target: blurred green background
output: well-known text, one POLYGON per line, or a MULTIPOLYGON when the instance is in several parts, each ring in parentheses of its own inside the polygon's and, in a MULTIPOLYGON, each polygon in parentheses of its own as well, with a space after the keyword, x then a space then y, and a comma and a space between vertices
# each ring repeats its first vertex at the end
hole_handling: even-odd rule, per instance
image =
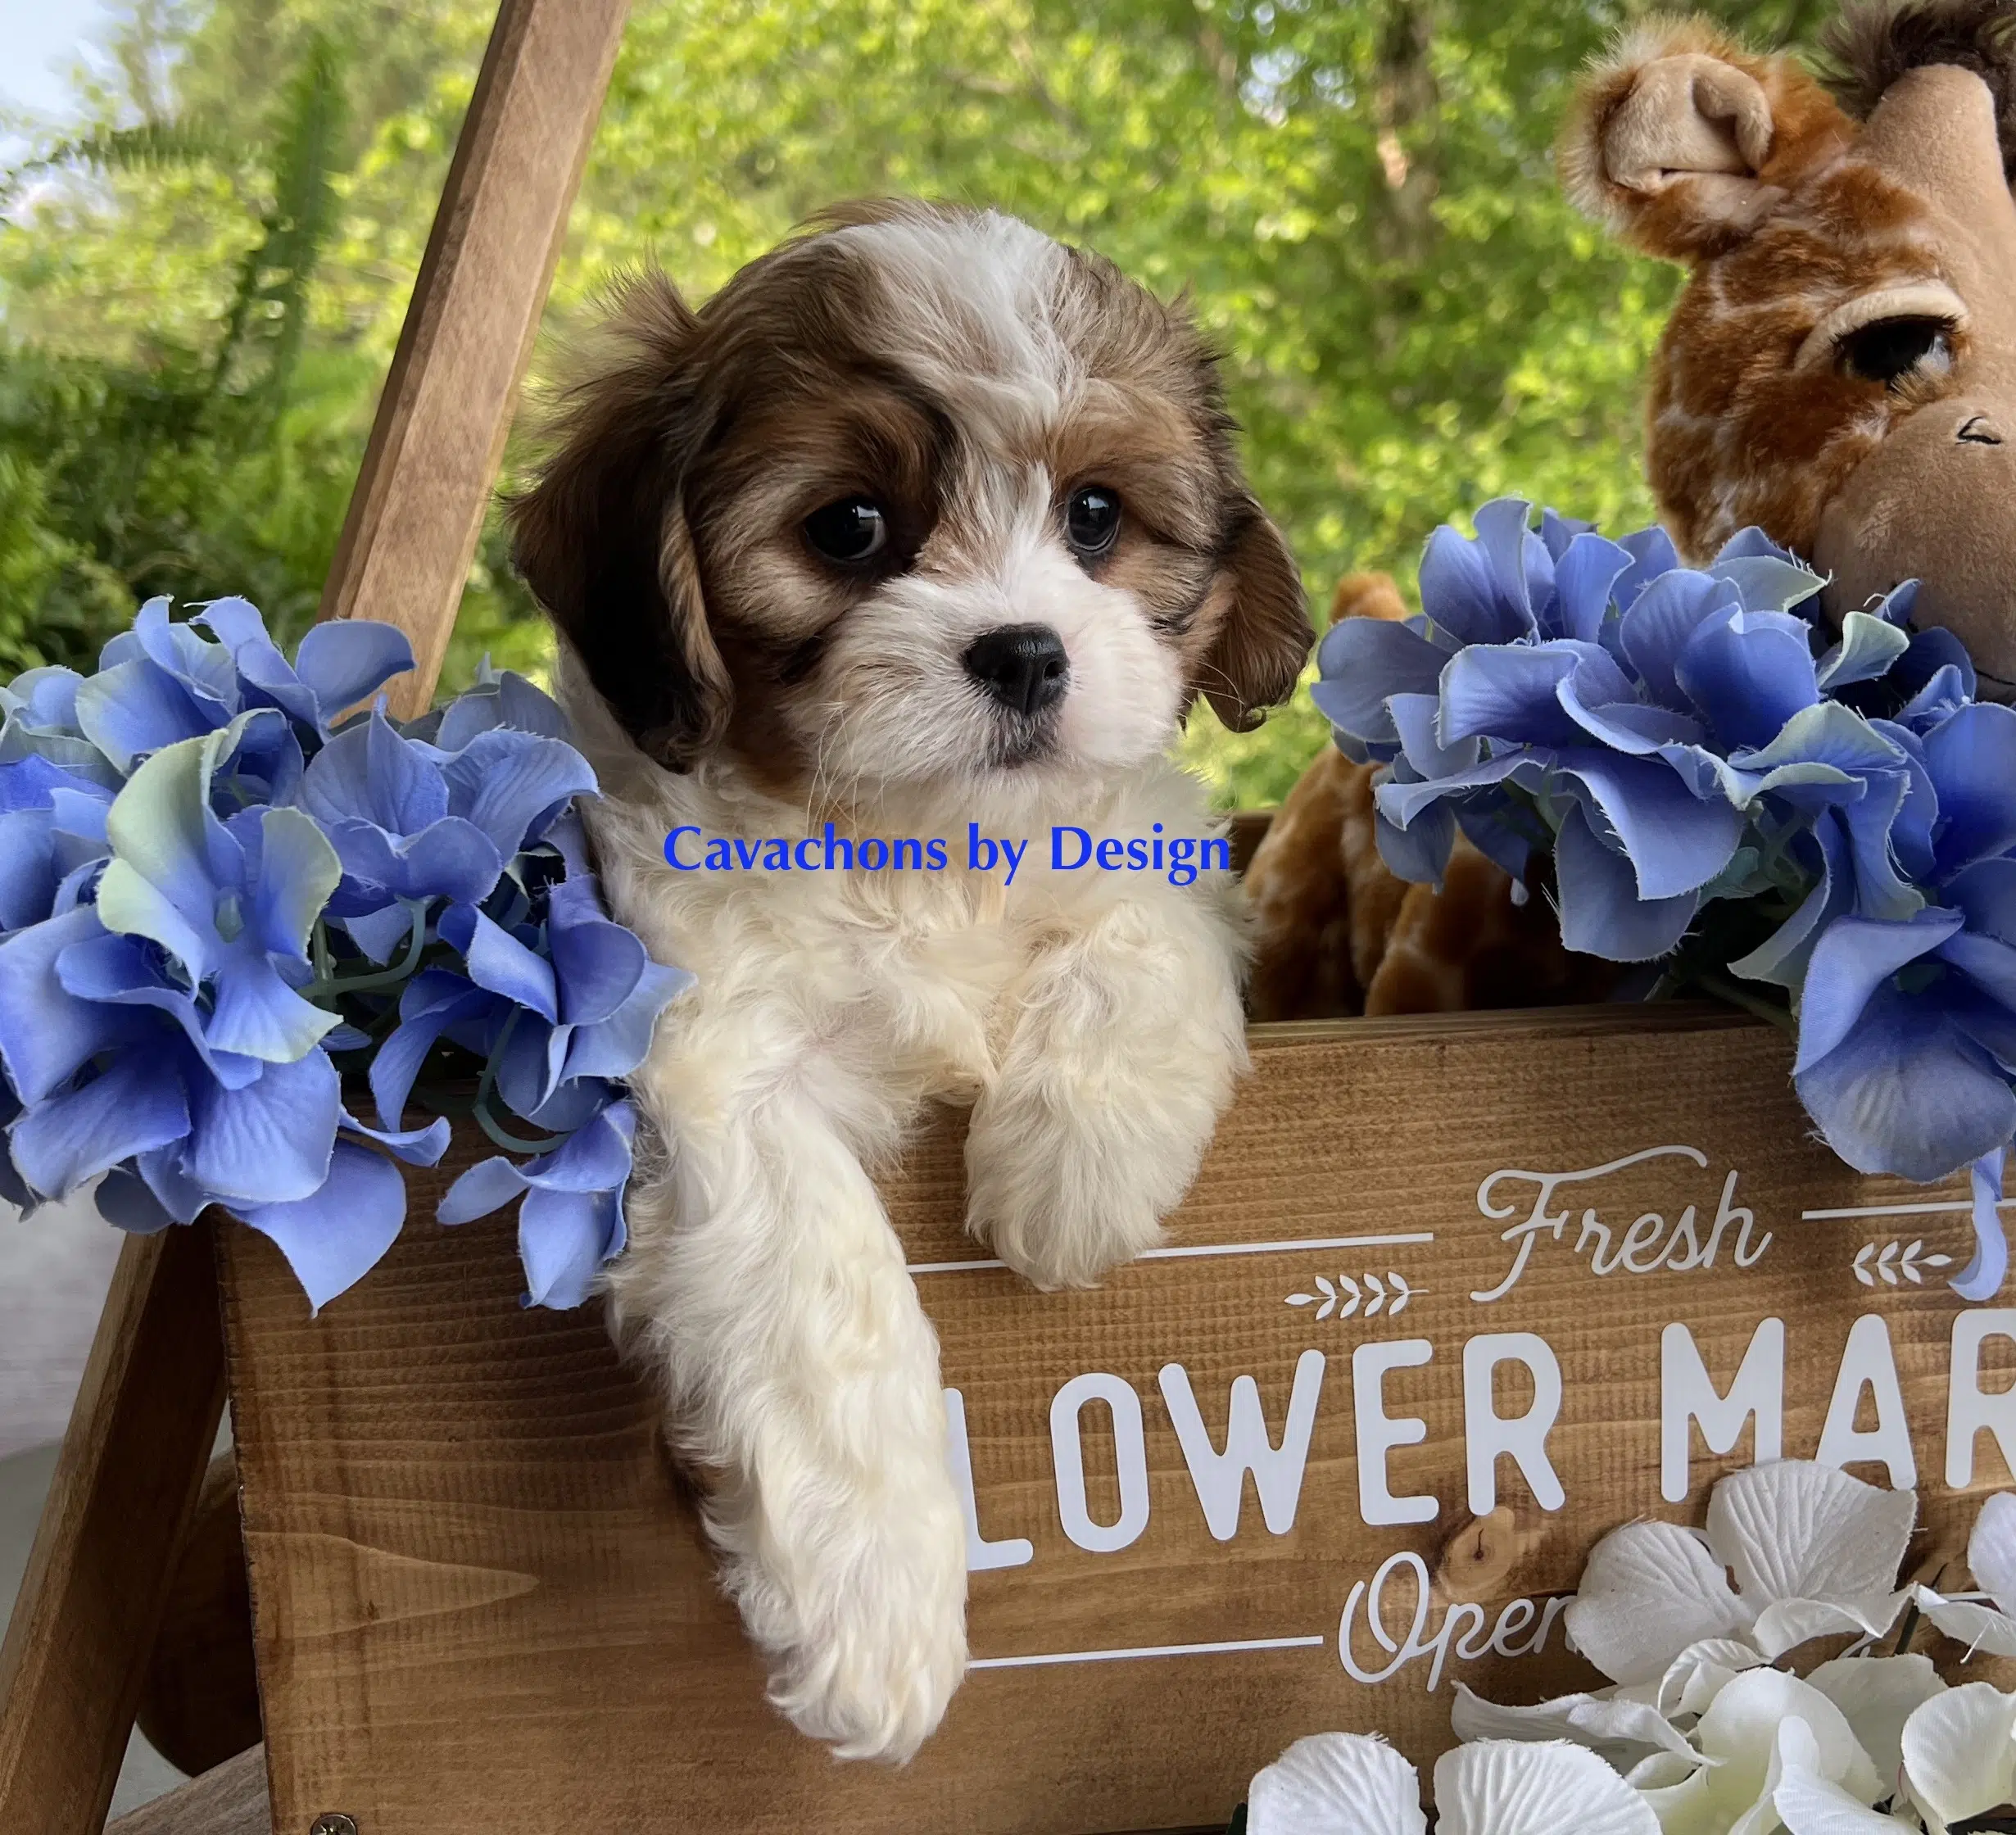
MULTIPOLYGON (((1407 585, 1427 532, 1492 495, 1512 490, 1620 531, 1651 519, 1639 461, 1642 375, 1680 276, 1621 254, 1559 197, 1547 152, 1574 71, 1638 7, 1566 0, 638 0, 566 244, 538 366, 591 315, 596 292, 623 265, 654 260, 699 297, 817 206, 846 196, 904 191, 998 206, 1105 252, 1164 295, 1184 289, 1222 351, 1257 491, 1294 542, 1319 618, 1343 573, 1384 567, 1407 585)), ((26 123, 28 153, 0 188, 0 674, 45 661, 86 665, 145 596, 249 596, 290 638, 311 618, 494 8, 484 0, 115 0, 61 136, 26 123)), ((1225 804, 1277 801, 1325 734, 1301 698, 1253 736, 1229 736, 1200 708, 1185 747, 1225 804)), ((467 680, 480 655, 537 671, 547 643, 492 521, 467 586, 447 685, 467 680)), ((1762 46, 1808 42, 1833 9, 1821 0, 1709 7, 1762 46)))

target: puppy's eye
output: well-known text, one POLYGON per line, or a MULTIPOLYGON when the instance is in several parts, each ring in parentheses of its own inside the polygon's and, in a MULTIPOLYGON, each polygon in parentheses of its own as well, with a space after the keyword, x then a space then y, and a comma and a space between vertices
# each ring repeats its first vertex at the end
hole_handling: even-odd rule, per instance
POLYGON ((1950 366, 1950 322, 1934 317, 1911 316, 1878 319, 1841 337, 1837 347, 1842 367, 1852 377, 1893 386, 1915 372, 1940 374, 1950 366))
POLYGON ((887 520, 881 508, 871 500, 856 496, 822 506, 805 519, 803 526, 806 539, 816 552, 830 561, 845 565, 859 564, 883 550, 888 539, 887 520))
POLYGON ((1109 551, 1117 538, 1121 522, 1121 505, 1117 494, 1102 486, 1092 485, 1080 487, 1071 494, 1066 508, 1066 533, 1070 546, 1081 559, 1094 559, 1109 551))

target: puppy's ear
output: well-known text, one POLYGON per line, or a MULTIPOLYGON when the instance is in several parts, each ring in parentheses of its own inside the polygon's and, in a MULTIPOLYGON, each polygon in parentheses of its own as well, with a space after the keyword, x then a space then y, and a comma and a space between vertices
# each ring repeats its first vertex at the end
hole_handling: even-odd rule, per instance
POLYGON ((702 432, 690 372, 699 324, 667 279, 654 272, 629 281, 618 297, 606 333, 609 356, 570 391, 561 424, 562 442, 532 488, 508 505, 516 565, 619 722, 646 754, 673 770, 686 770, 721 736, 730 712, 730 679, 709 629, 699 570, 683 501, 682 466, 702 432))
POLYGON ((1844 147, 1854 131, 1847 119, 1817 81, 1789 56, 1759 57, 1745 51, 1705 19, 1655 18, 1626 30, 1583 76, 1557 146, 1559 171, 1570 199, 1630 245, 1654 256, 1683 262, 1711 256, 1744 238, 1808 170, 1844 147))
POLYGON ((1236 732, 1258 726, 1266 709, 1289 698, 1314 641, 1302 578, 1284 538, 1253 499, 1248 496, 1239 504, 1221 561, 1220 588, 1230 591, 1230 604, 1198 676, 1198 686, 1223 724, 1236 732))

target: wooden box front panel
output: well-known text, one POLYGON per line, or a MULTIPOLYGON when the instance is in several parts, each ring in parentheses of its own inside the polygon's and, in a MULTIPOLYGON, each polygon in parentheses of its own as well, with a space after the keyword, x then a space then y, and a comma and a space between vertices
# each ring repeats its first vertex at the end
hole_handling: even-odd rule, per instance
MULTIPOLYGON (((1303 1732, 1377 1728, 1421 1762, 1446 1746, 1453 1682, 1520 1701, 1600 1679, 1566 1652, 1548 1599, 1573 1585, 1594 1538, 1638 1515, 1699 1521, 1710 1484, 1765 1441, 1810 1458, 1833 1411, 1835 1452, 1878 1452, 1858 1475, 1919 1483, 1926 1553, 1961 1551, 1977 1493, 2010 1482, 1997 1429, 2016 1453, 2016 1310, 1964 1307, 1946 1284, 1970 1253, 1965 1194, 1857 1178, 1812 1140, 1788 1085, 1787 1041, 1760 1025, 1677 1008, 1263 1028, 1253 1069, 1162 1249, 1085 1294, 1037 1295, 963 1235, 959 1126, 946 1117, 885 1188, 960 1401, 975 1504, 970 1673, 940 1733, 905 1769, 838 1765, 774 1716, 658 1439, 648 1394, 616 1362, 597 1314, 524 1312, 509 1224, 413 1225, 379 1270, 315 1321, 271 1245, 242 1228, 224 1232, 228 1330, 278 1829, 341 1810, 367 1835, 547 1835, 558 1829, 1064 1835, 1222 1824, 1253 1769, 1303 1732), (1685 1411, 1715 1412, 1742 1368, 1749 1419, 1720 1457, 1685 1411)), ((438 1180, 413 1178, 414 1217, 430 1217, 438 1180)))

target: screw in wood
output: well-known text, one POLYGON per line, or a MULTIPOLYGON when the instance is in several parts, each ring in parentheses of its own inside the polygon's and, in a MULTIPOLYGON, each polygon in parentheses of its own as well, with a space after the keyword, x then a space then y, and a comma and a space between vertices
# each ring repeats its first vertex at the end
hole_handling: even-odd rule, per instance
POLYGON ((338 1812, 327 1812, 318 1816, 311 1826, 309 1835, 359 1835, 358 1825, 355 1819, 348 1815, 338 1812))

